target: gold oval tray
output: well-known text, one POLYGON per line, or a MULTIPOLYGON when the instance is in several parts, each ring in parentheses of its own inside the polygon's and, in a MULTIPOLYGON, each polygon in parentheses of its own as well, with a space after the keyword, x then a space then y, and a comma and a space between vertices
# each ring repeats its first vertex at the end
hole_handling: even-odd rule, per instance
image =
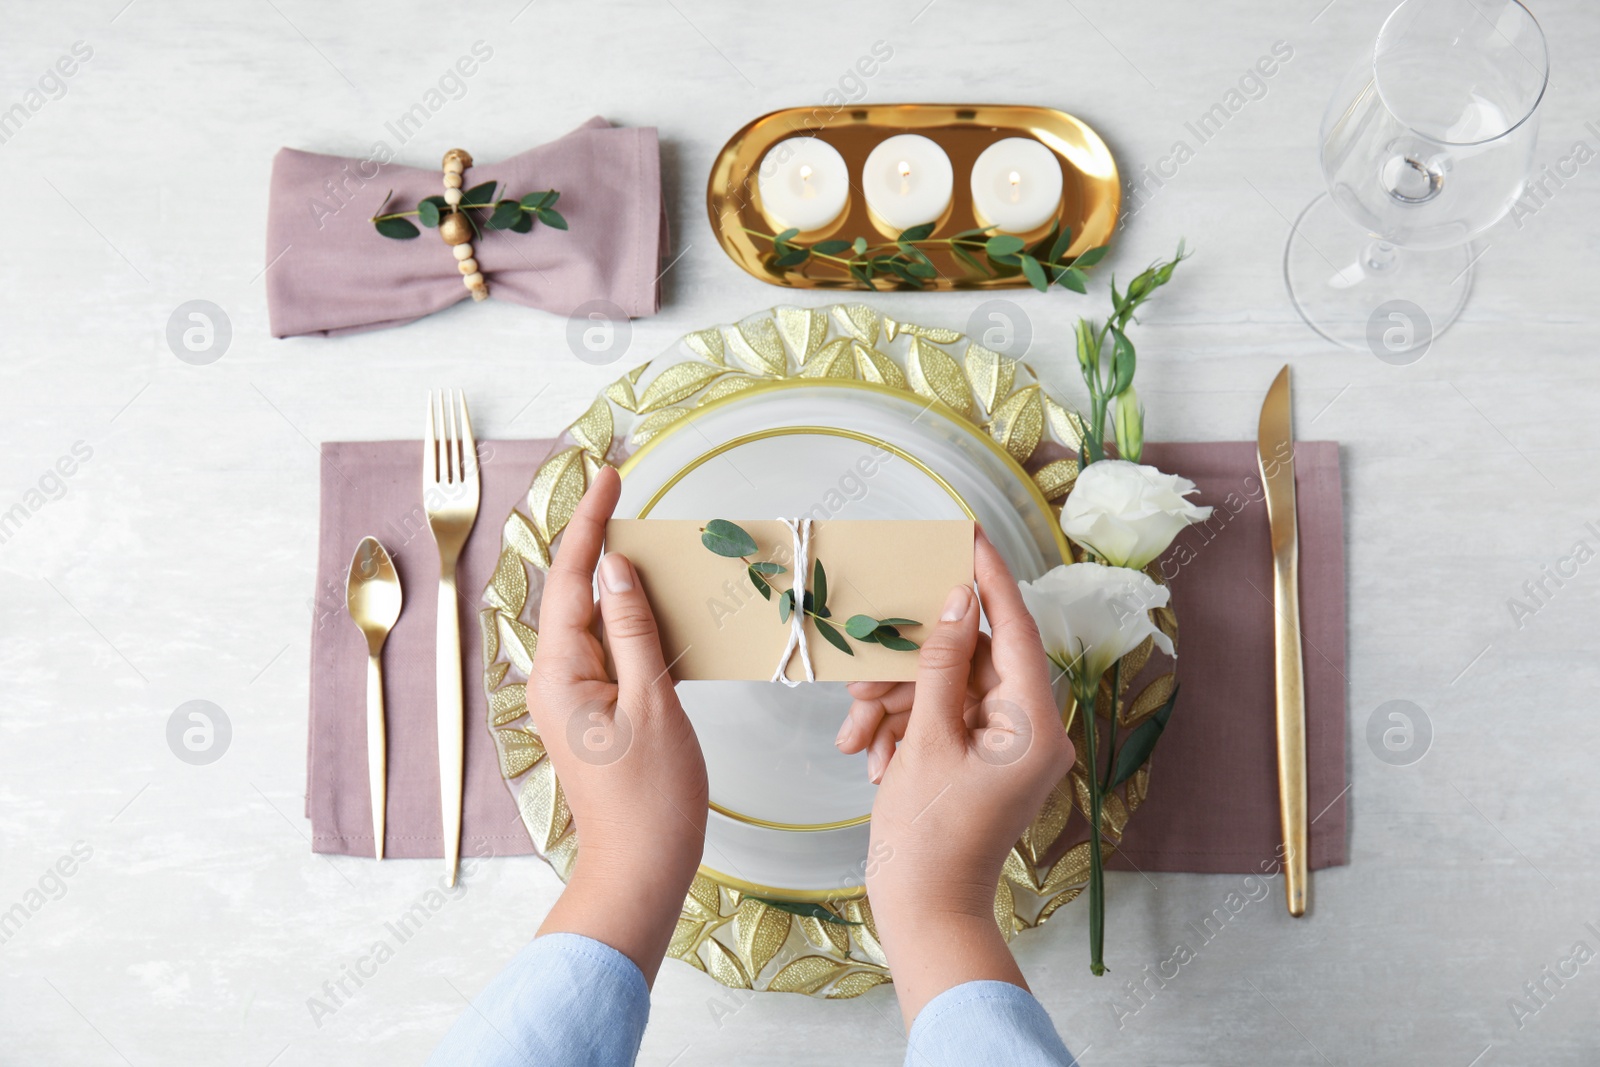
MULTIPOLYGON (((1018 105, 895 104, 862 106, 843 110, 822 121, 815 108, 789 108, 758 117, 734 134, 719 153, 708 182, 707 203, 712 226, 724 251, 748 273, 770 284, 799 288, 867 289, 841 265, 813 257, 794 268, 775 267, 772 240, 777 231, 761 212, 756 176, 761 159, 775 143, 795 135, 813 134, 843 154, 852 176, 852 194, 844 216, 825 236, 849 240, 861 235, 874 245, 891 241, 875 227, 859 189, 859 175, 869 152, 886 137, 912 131, 936 141, 949 155, 956 175, 953 205, 932 236, 937 239, 979 227, 972 208, 968 175, 977 156, 995 141, 1014 136, 1034 137, 1060 157, 1064 181, 1058 226, 1071 231, 1070 256, 1107 243, 1114 231, 1120 210, 1121 188, 1115 161, 1101 137, 1083 121, 1056 109, 1018 105)), ((945 290, 1019 287, 1028 284, 1018 268, 986 263, 994 276, 982 275, 943 246, 925 252, 937 272, 934 277, 917 283, 878 275, 869 288, 945 290)))

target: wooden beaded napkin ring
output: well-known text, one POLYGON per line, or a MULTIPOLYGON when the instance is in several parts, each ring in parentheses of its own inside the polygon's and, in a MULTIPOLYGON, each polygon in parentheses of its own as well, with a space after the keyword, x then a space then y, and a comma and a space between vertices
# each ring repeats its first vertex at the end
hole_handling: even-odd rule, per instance
MULTIPOLYGON (((451 246, 465 285, 476 302, 488 297, 487 284, 475 258, 472 244, 473 230, 464 211, 454 210, 446 217, 441 219, 438 227, 440 235, 446 244, 451 246)), ((445 204, 458 210, 463 198, 462 187, 464 170, 474 162, 469 153, 461 149, 450 149, 442 159, 445 204)))
POLYGON ((555 189, 524 195, 520 200, 494 199, 497 183, 492 181, 463 190, 464 172, 474 164, 471 154, 455 147, 444 154, 442 162, 444 190, 442 196, 426 197, 414 210, 375 215, 371 220, 380 234, 393 239, 412 239, 421 233, 407 216, 416 216, 423 226, 437 228, 443 241, 451 248, 464 284, 476 302, 489 296, 486 279, 476 258, 472 241, 484 229, 528 233, 536 220, 556 229, 568 230, 567 221, 553 208, 560 194, 555 189), (473 218, 472 211, 490 212, 488 219, 473 218))

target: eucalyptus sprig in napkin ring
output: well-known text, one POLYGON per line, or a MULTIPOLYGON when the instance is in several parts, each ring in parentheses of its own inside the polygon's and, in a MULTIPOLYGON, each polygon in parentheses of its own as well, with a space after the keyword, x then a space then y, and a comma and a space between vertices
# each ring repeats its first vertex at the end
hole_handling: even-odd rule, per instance
POLYGON ((446 245, 451 246, 464 284, 476 302, 488 298, 487 283, 475 257, 471 241, 483 229, 528 233, 536 220, 556 229, 568 230, 567 221, 553 206, 561 193, 553 189, 526 194, 518 200, 494 198, 499 182, 489 181, 462 191, 464 171, 473 165, 470 153, 454 147, 442 157, 444 194, 423 199, 415 209, 385 214, 392 190, 371 220, 379 234, 394 239, 413 239, 421 233, 407 216, 416 216, 423 226, 437 229, 446 245), (491 212, 486 220, 473 215, 477 211, 491 212))

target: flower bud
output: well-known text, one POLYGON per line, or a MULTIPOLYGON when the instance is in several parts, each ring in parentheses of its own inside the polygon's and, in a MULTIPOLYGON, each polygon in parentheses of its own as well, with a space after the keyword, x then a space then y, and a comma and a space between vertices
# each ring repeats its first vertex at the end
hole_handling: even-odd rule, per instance
POLYGON ((1114 423, 1115 438, 1121 458, 1138 464, 1142 453, 1143 437, 1143 410, 1135 389, 1131 385, 1115 398, 1114 423))

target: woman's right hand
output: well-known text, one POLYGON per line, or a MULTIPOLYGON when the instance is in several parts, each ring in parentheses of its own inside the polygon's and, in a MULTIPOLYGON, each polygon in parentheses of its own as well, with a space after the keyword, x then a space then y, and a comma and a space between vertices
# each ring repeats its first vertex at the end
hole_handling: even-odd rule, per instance
POLYGON ((923 644, 915 684, 856 683, 851 721, 841 735, 841 748, 860 748, 880 734, 890 739, 871 820, 872 855, 884 857, 868 874, 867 886, 879 935, 893 970, 905 1025, 909 1028, 924 1004, 943 991, 969 981, 994 978, 1027 988, 995 921, 993 903, 1004 857, 1073 764, 1073 746, 1065 734, 1051 683, 1051 669, 1034 622, 1003 559, 980 530, 974 555, 979 596, 963 585, 951 591, 939 624, 923 644), (979 601, 990 622, 991 635, 980 655, 979 601))

